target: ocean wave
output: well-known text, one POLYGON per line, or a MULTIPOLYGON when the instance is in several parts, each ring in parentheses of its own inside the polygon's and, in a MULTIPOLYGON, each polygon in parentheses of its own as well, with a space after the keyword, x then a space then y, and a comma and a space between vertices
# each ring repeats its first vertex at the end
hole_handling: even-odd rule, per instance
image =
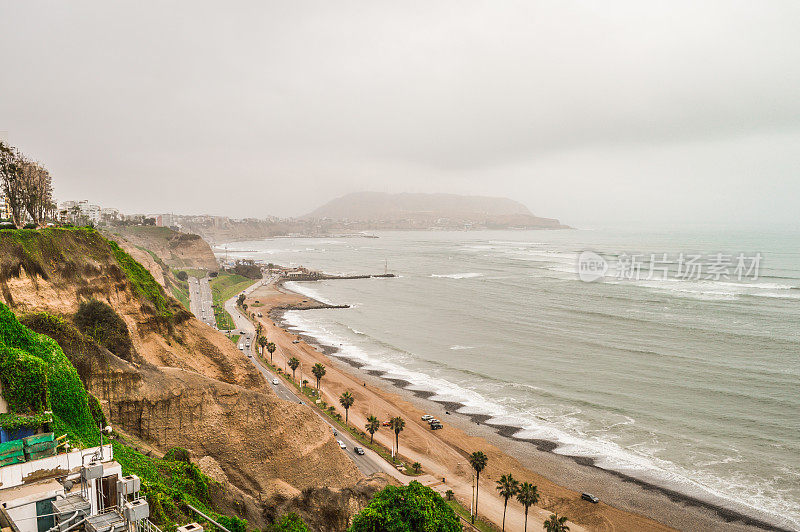
POLYGON ((431 274, 430 277, 435 278, 442 278, 459 279, 474 278, 482 276, 484 274, 480 273, 470 272, 472 273, 464 273, 442 274, 431 274))
POLYGON ((471 346, 464 346, 458 345, 457 345, 450 346, 449 350, 468 350, 475 349, 475 347, 471 346))

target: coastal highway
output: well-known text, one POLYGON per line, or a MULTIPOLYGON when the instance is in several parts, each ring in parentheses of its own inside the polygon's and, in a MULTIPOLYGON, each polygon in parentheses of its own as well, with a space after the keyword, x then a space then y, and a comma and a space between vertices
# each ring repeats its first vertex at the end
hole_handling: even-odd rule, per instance
POLYGON ((215 327, 216 325, 212 306, 213 302, 212 293, 208 277, 200 279, 193 277, 189 277, 188 281, 189 285, 190 299, 190 310, 197 318, 210 326, 215 327))
MULTIPOLYGON (((281 377, 274 374, 258 360, 254 343, 255 333, 255 327, 240 311, 236 304, 238 295, 225 302, 225 308, 232 317, 238 331, 243 332, 238 345, 244 347, 243 352, 264 376, 270 384, 277 396, 282 399, 304 404, 309 400, 302 396, 281 377), (278 385, 272 384, 274 379, 278 379, 278 385), (251 344, 247 348, 247 343, 251 344)), ((381 471, 386 472, 393 476, 399 476, 397 472, 376 453, 365 447, 365 455, 359 455, 354 452, 354 447, 359 445, 350 435, 338 429, 321 414, 317 410, 307 406, 329 426, 331 430, 338 433, 335 438, 342 441, 346 446, 346 450, 343 450, 365 476, 381 471)), ((262 284, 268 283, 272 280, 268 279, 257 283, 244 291, 247 294, 262 284)))

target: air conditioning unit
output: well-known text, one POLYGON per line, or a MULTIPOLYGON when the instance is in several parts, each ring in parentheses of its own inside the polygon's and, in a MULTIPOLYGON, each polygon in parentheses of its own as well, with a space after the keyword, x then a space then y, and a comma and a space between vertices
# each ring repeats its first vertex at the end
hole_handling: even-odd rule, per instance
POLYGON ((203 527, 197 523, 194 522, 177 528, 176 532, 203 532, 203 527))
POLYGON ((103 466, 101 462, 92 461, 85 465, 81 469, 81 476, 84 481, 89 481, 102 478, 103 474, 103 466))
POLYGON ((117 491, 120 496, 125 496, 132 495, 139 492, 141 488, 141 482, 139 477, 135 475, 130 475, 123 477, 117 481, 117 491))
POLYGON ((149 517, 149 506, 146 499, 138 499, 136 501, 125 503, 124 508, 124 517, 129 522, 135 522, 149 517))

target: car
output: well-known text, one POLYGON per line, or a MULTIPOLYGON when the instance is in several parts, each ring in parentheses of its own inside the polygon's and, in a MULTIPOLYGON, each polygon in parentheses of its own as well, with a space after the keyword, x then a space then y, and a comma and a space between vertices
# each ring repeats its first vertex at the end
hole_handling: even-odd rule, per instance
POLYGON ((301 342, 298 340, 293 340, 292 342, 293 344, 297 344, 301 342))
POLYGON ((247 358, 253 358, 253 355, 251 354, 246 355, 249 357, 247 358))
POLYGON ((441 421, 435 418, 433 418, 428 421, 430 424, 434 424, 441 423, 441 421))
POLYGON ((335 429, 333 429, 333 434, 334 436, 338 436, 338 431, 335 429))
POLYGON ((387 427, 391 426, 391 422, 389 421, 385 421, 381 423, 382 426, 387 427))
POLYGON ((434 418, 433 417, 433 416, 427 414, 425 415, 424 415, 420 418, 424 421, 428 421, 434 418))
POLYGON ((364 455, 365 453, 364 449, 361 447, 354 447, 354 452, 359 455, 364 455))
POLYGON ((443 429, 443 425, 440 423, 434 423, 429 427, 433 430, 443 429))
POLYGON ((274 385, 278 385, 279 384, 279 380, 276 378, 275 377, 272 381, 273 386, 274 385))
POLYGON ((238 347, 240 350, 244 350, 244 346, 243 345, 239 345, 238 347))
POLYGON ((588 501, 592 503, 599 503, 599 498, 591 494, 587 493, 582 493, 581 495, 581 499, 588 501))
POLYGON ((342 449, 346 449, 346 446, 344 442, 340 440, 337 440, 337 442, 340 448, 342 449))

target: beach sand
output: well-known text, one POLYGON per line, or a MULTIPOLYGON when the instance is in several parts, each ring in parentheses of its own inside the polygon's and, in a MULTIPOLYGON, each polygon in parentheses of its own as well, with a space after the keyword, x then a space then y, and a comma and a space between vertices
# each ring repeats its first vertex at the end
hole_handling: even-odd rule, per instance
MULTIPOLYGON (((349 424, 363 430, 367 416, 374 415, 382 421, 400 414, 406 421, 406 428, 400 435, 400 454, 412 462, 419 461, 426 472, 437 478, 444 478, 447 485, 468 508, 471 495, 472 471, 466 460, 471 452, 481 450, 489 457, 488 464, 480 479, 479 514, 500 525, 504 502, 496 495, 495 482, 502 474, 511 473, 517 480, 535 483, 541 496, 540 502, 529 510, 529 530, 542 530, 542 522, 554 511, 569 518, 573 532, 584 530, 647 531, 682 530, 722 530, 738 532, 772 529, 768 525, 735 513, 593 466, 590 460, 573 458, 553 453, 554 444, 544 441, 529 441, 513 439, 515 428, 483 425, 485 418, 454 413, 460 404, 446 404, 430 401, 429 394, 405 390, 406 382, 391 382, 334 356, 335 347, 316 345, 313 339, 288 332, 279 318, 286 310, 326 307, 321 303, 275 284, 262 287, 250 294, 247 301, 252 311, 262 312, 264 333, 278 347, 273 356, 276 367, 284 367, 289 357, 296 356, 302 363, 296 377, 314 382, 310 369, 318 361, 328 369, 321 386, 324 399, 344 415, 337 398, 345 391, 350 391, 356 400, 349 414, 349 424), (444 430, 432 431, 420 418, 426 412, 444 421, 444 430), (591 492, 602 499, 598 505, 579 499, 582 491, 591 492)), ((518 502, 509 501, 505 530, 522 530, 523 511, 518 502)), ((375 436, 376 441, 390 448, 394 434, 382 426, 375 436)))

